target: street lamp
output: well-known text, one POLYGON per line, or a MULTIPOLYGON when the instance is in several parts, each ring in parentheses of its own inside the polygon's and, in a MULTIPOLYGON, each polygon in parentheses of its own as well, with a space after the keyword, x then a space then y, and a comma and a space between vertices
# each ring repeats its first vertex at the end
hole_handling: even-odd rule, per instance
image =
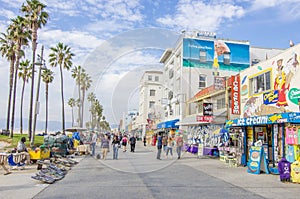
POLYGON ((41 52, 41 56, 38 55, 38 62, 34 64, 38 66, 39 66, 38 78, 37 87, 36 97, 35 106, 34 116, 33 125, 33 129, 31 139, 30 145, 33 146, 34 144, 34 139, 36 127, 37 115, 39 112, 39 92, 40 88, 41 74, 41 70, 46 68, 45 65, 45 60, 43 58, 43 54, 44 46, 42 46, 41 52), (45 67, 42 67, 43 66, 45 67))

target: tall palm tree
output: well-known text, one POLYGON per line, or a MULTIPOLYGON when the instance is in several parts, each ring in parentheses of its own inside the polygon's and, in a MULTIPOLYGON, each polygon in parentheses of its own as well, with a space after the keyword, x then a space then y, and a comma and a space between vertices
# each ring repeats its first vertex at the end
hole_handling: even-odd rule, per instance
POLYGON ((81 78, 82 74, 86 73, 85 72, 85 69, 83 68, 79 65, 79 66, 74 67, 71 72, 72 72, 72 76, 76 81, 76 83, 78 87, 78 99, 80 99, 79 103, 78 114, 78 118, 79 122, 78 123, 80 127, 82 127, 81 110, 82 103, 81 98, 81 78))
POLYGON ((46 102, 45 112, 46 114, 45 127, 45 132, 47 135, 48 121, 48 95, 49 87, 49 83, 53 82, 54 78, 53 71, 52 71, 49 69, 44 69, 42 75, 41 74, 43 82, 45 83, 45 88, 46 86, 45 90, 46 102))
POLYGON ((43 10, 46 8, 46 5, 42 3, 38 0, 26 0, 26 3, 22 5, 21 10, 25 15, 25 17, 28 22, 28 26, 31 31, 32 39, 32 76, 31 87, 30 96, 29 117, 28 134, 30 141, 31 139, 31 145, 33 145, 34 141, 34 136, 32 136, 32 125, 33 103, 34 81, 35 62, 35 58, 37 46, 37 42, 38 36, 37 32, 39 28, 40 28, 46 24, 49 17, 48 13, 43 10))
POLYGON ((65 45, 62 43, 58 43, 56 47, 52 47, 50 48, 52 52, 50 53, 49 58, 50 56, 49 62, 52 67, 60 66, 61 87, 61 91, 62 109, 62 128, 64 135, 65 133, 65 122, 64 103, 64 99, 63 80, 63 69, 70 70, 70 69, 72 65, 72 57, 75 55, 71 52, 71 48, 66 45, 65 45))
POLYGON ((20 62, 19 72, 18 75, 23 81, 21 97, 20 114, 20 133, 23 134, 23 103, 25 87, 26 83, 28 83, 29 78, 31 78, 31 67, 29 59, 24 61, 20 62))
POLYGON ((9 30, 7 30, 6 33, 1 33, 0 42, 1 46, 0 47, 1 54, 3 58, 4 56, 10 63, 9 85, 9 87, 8 104, 7 113, 6 130, 9 131, 10 117, 11 106, 11 102, 13 87, 14 68, 15 61, 16 59, 15 50, 15 42, 12 37, 9 30))
POLYGON ((92 81, 90 76, 86 73, 83 73, 81 77, 81 82, 83 83, 81 83, 82 99, 81 114, 82 114, 81 117, 81 121, 83 124, 83 118, 84 108, 85 94, 86 92, 91 86, 92 81))
POLYGON ((12 38, 15 42, 16 46, 15 51, 16 56, 16 60, 14 68, 15 68, 14 77, 13 95, 12 106, 11 124, 11 128, 10 137, 12 138, 13 136, 14 126, 15 106, 17 85, 17 81, 19 65, 20 60, 23 55, 24 57, 24 52, 22 49, 23 46, 27 46, 28 45, 28 41, 30 38, 30 31, 27 30, 27 21, 22 17, 19 16, 14 19, 12 19, 12 24, 9 25, 8 29, 10 32, 12 36, 12 38))
POLYGON ((93 116, 92 112, 92 108, 93 104, 96 99, 96 97, 95 93, 91 92, 90 94, 89 92, 87 99, 90 103, 90 111, 89 109, 90 113, 90 124, 92 124, 93 116))
POLYGON ((69 98, 68 103, 69 107, 70 106, 72 110, 72 126, 74 126, 74 113, 73 109, 75 106, 75 99, 73 98, 69 98))

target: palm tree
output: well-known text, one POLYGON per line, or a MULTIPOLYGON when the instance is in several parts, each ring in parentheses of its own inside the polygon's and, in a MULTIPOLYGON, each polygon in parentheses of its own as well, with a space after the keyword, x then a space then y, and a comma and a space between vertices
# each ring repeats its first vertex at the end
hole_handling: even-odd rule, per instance
POLYGON ((65 135, 65 121, 64 104, 64 100, 63 81, 63 68, 67 70, 68 70, 71 68, 72 64, 72 58, 74 55, 71 51, 70 47, 67 46, 62 43, 58 43, 56 47, 55 48, 53 47, 50 48, 52 52, 49 56, 50 57, 49 62, 52 67, 56 67, 58 64, 60 68, 61 85, 62 111, 62 126, 63 132, 65 135))
POLYGON ((80 99, 80 101, 78 111, 78 118, 79 122, 78 123, 80 127, 82 127, 81 110, 82 101, 81 100, 81 79, 82 73, 83 75, 85 73, 85 69, 80 66, 77 66, 73 68, 71 72, 72 72, 72 76, 76 81, 77 86, 78 84, 78 99, 80 99))
POLYGON ((82 114, 81 117, 81 121, 83 124, 83 116, 84 108, 85 94, 86 92, 91 86, 92 81, 90 76, 86 73, 83 73, 81 77, 81 82, 83 83, 81 83, 82 99, 81 114, 82 114))
POLYGON ((26 0, 26 4, 22 4, 21 10, 24 14, 25 12, 25 17, 28 22, 28 26, 31 31, 32 39, 32 78, 31 85, 30 98, 29 117, 28 134, 29 138, 31 141, 31 145, 33 145, 34 141, 34 136, 30 135, 32 134, 32 123, 33 105, 33 101, 34 81, 35 61, 35 57, 37 46, 37 40, 38 36, 37 33, 38 29, 45 25, 46 24, 49 17, 48 13, 42 10, 46 9, 46 5, 42 3, 38 0, 26 0))
POLYGON ((17 85, 17 81, 19 65, 20 60, 23 55, 24 57, 24 52, 21 48, 28 45, 28 41, 30 38, 30 33, 27 29, 27 23, 25 19, 25 18, 19 16, 14 19, 12 19, 12 23, 8 28, 12 36, 12 38, 15 42, 16 46, 15 50, 16 56, 16 60, 14 68, 15 68, 14 77, 13 95, 12 106, 11 125, 11 130, 10 137, 12 138, 13 136, 14 126, 15 106, 17 85))
POLYGON ((19 72, 18 76, 23 80, 22 91, 21 97, 20 114, 20 133, 23 134, 23 103, 25 87, 25 84, 28 83, 29 78, 31 78, 31 67, 29 59, 24 61, 20 62, 19 72))
POLYGON ((0 42, 1 46, 0 47, 1 54, 3 58, 4 56, 10 63, 9 85, 8 106, 7 113, 6 129, 7 131, 9 130, 10 118, 11 104, 11 100, 13 88, 14 67, 14 66, 16 58, 15 51, 15 42, 12 37, 8 29, 6 33, 1 33, 0 42))
POLYGON ((90 103, 90 123, 92 124, 93 115, 91 109, 92 111, 92 108, 93 104, 96 99, 96 97, 95 93, 91 92, 90 94, 89 92, 87 99, 90 103))
POLYGON ((72 111, 72 126, 74 126, 74 114, 73 109, 75 106, 75 99, 74 98, 70 98, 68 101, 68 105, 71 107, 72 111))
POLYGON ((45 128, 45 132, 47 135, 48 119, 48 97, 49 83, 53 82, 54 77, 53 75, 53 71, 52 71, 49 69, 44 69, 42 75, 42 79, 45 84, 46 90, 45 88, 46 104, 46 113, 45 111, 46 115, 45 128))

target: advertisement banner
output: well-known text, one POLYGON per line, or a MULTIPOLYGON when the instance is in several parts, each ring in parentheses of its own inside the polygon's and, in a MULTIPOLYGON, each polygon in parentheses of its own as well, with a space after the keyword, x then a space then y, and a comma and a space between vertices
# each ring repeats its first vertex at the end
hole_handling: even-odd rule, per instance
POLYGON ((209 68, 207 69, 217 68, 221 70, 240 71, 250 67, 250 51, 249 42, 239 42, 218 40, 213 38, 211 40, 205 39, 201 39, 183 38, 183 67, 188 67, 209 68))
POLYGON ((238 75, 234 76, 231 76, 231 108, 231 114, 235 115, 239 115, 241 114, 241 110, 240 105, 241 107, 240 96, 240 76, 238 75))
POLYGON ((226 81, 226 77, 214 77, 214 86, 215 90, 224 90, 226 85, 225 86, 226 81))
POLYGON ((213 114, 213 104, 211 103, 203 103, 203 115, 206 116, 212 116, 213 114))

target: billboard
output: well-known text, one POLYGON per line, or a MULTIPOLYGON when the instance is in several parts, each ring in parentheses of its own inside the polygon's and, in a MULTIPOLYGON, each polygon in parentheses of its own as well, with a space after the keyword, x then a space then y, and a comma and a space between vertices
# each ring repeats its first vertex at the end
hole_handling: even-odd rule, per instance
POLYGON ((184 38, 183 41, 183 67, 191 67, 206 68, 211 69, 216 68, 221 70, 238 71, 244 70, 250 66, 250 48, 248 43, 240 43, 231 41, 225 41, 213 39, 211 40, 184 38))

